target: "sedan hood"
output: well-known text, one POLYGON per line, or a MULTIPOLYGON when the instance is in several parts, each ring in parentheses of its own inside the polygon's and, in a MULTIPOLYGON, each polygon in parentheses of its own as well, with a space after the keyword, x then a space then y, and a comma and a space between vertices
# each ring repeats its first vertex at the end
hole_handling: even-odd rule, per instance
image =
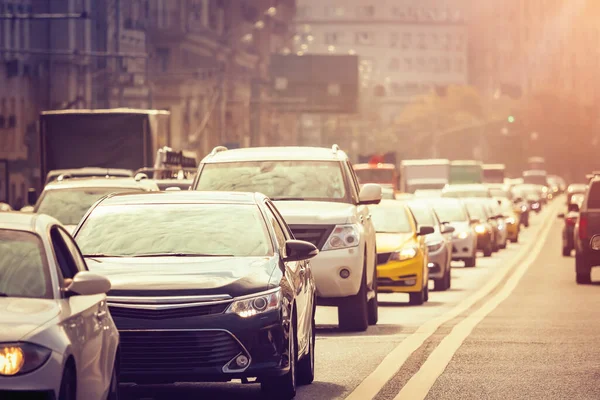
POLYGON ((278 266, 276 257, 144 257, 142 258, 87 258, 86 261, 90 271, 104 275, 110 279, 112 286, 109 296, 157 296, 226 294, 235 297, 254 293, 269 289, 269 281, 274 269, 278 266))
POLYGON ((350 223, 354 222, 353 218, 355 214, 355 206, 347 203, 333 202, 303 201, 275 201, 276 206, 288 224, 326 224, 330 225, 350 223))
POLYGON ((12 297, 0 297, 0 342, 6 342, 23 340, 29 334, 52 319, 58 316, 60 312, 60 308, 56 301, 52 300, 44 299, 16 298, 12 297))
POLYGON ((408 242, 412 240, 415 236, 411 233, 377 233, 376 236, 377 253, 387 253, 395 251, 399 249, 408 242))

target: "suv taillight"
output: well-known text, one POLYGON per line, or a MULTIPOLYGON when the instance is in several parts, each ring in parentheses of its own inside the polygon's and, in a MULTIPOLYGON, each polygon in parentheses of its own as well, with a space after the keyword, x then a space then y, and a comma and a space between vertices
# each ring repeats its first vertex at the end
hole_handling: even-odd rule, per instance
POLYGON ((580 215, 579 220, 579 230, 578 235, 579 233, 579 238, 583 240, 587 238, 588 236, 588 223, 587 216, 585 215, 580 215))

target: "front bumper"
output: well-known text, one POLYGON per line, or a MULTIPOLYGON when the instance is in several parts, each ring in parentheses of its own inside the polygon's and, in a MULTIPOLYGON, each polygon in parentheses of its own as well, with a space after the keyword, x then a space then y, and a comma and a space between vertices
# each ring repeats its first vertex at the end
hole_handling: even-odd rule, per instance
MULTIPOLYGON (((20 376, 0 377, 0 398, 10 400, 11 398, 20 399, 36 399, 53 400, 58 399, 63 371, 64 359, 63 355, 53 352, 49 359, 43 366, 32 372, 20 376)), ((99 393, 97 400, 100 400, 99 393)))
POLYGON ((506 227, 507 237, 509 240, 513 241, 517 240, 519 235, 520 230, 520 226, 517 221, 516 223, 506 223, 506 227))
POLYGON ((360 247, 352 247, 354 248, 322 251, 316 257, 311 260, 312 271, 316 285, 317 298, 341 298, 356 295, 359 291, 362 280, 363 268, 364 264, 363 259, 363 252, 360 247), (347 278, 340 277, 340 271, 344 268, 351 272, 347 278))
POLYGON ((384 293, 398 292, 402 293, 411 292, 420 292, 429 278, 427 268, 424 268, 424 257, 421 253, 412 259, 403 261, 388 261, 387 263, 378 265, 377 269, 378 281, 378 291, 384 293))
POLYGON ((452 241, 453 247, 452 259, 456 261, 462 261, 467 258, 471 258, 476 256, 476 252, 477 240, 474 235, 468 235, 466 239, 455 238, 454 237, 452 241))
POLYGON ((120 333, 120 349, 121 353, 120 374, 121 382, 146 384, 157 383, 192 382, 216 382, 247 377, 257 377, 276 376, 284 374, 289 370, 287 336, 288 328, 281 311, 271 311, 247 318, 243 318, 235 314, 220 313, 209 315, 157 320, 119 317, 114 318, 120 333), (238 367, 234 361, 240 355, 245 355, 249 361, 245 367, 238 367))

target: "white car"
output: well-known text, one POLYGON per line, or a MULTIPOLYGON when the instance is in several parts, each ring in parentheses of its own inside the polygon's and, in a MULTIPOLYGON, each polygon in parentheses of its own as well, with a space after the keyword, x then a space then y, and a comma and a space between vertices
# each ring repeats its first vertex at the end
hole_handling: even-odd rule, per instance
POLYGON ((465 206, 461 200, 452 198, 438 198, 428 200, 439 217, 442 223, 447 223, 455 228, 452 237, 453 250, 452 255, 452 260, 465 262, 465 267, 475 267, 477 255, 477 235, 473 228, 474 219, 472 220, 465 206))
POLYGON ((335 145, 331 148, 291 147, 249 148, 232 150, 219 146, 201 161, 191 190, 261 192, 273 200, 297 239, 312 242, 321 252, 311 261, 316 283, 319 304, 337 306, 339 323, 343 330, 362 331, 377 323, 378 315, 376 269, 376 234, 367 205, 380 203, 382 196, 381 186, 374 184, 364 184, 361 188, 347 155, 335 145))
POLYGON ((112 400, 118 398, 117 354, 119 335, 107 307, 105 294, 111 286, 108 279, 89 272, 75 242, 58 221, 46 215, 9 212, 0 214, 0 322, 0 397, 47 398, 62 400, 112 400))
POLYGON ((46 185, 34 207, 33 212, 46 214, 58 219, 69 233, 73 233, 74 229, 90 207, 101 198, 112 193, 155 191, 159 191, 157 184, 149 179, 136 179, 129 177, 100 177, 78 178, 67 178, 61 179, 60 177, 46 185))

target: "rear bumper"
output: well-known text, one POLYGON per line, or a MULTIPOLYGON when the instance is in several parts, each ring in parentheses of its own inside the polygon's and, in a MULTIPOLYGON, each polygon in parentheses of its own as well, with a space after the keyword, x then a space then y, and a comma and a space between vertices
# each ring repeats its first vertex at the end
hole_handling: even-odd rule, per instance
POLYGON ((357 294, 360 288, 362 281, 364 261, 363 258, 363 246, 346 249, 321 251, 311 262, 312 271, 316 285, 317 296, 320 298, 343 298, 357 294), (347 278, 340 277, 340 271, 344 268, 351 272, 347 278))
POLYGON ((402 261, 391 261, 385 264, 378 265, 377 269, 378 273, 378 291, 383 293, 400 292, 404 293, 409 292, 420 292, 428 278, 428 271, 424 266, 424 256, 421 254, 410 260, 402 261))
POLYGON ((471 258, 476 256, 477 238, 474 236, 469 236, 464 239, 453 238, 452 243, 453 244, 452 259, 458 261, 462 261, 467 258, 471 258))

